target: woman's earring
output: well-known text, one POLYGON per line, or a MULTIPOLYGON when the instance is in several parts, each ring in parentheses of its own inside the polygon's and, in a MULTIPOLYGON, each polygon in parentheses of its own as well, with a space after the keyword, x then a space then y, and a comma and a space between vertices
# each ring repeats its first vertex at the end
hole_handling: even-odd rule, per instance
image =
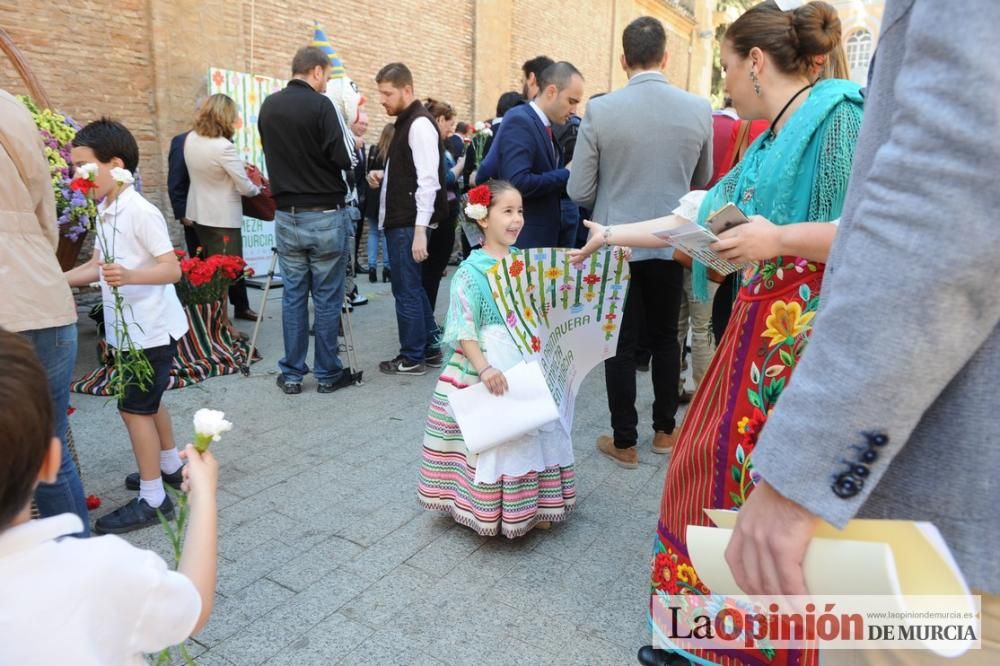
POLYGON ((760 97, 761 93, 761 88, 759 80, 755 72, 752 69, 750 72, 750 77, 753 83, 753 85, 756 96, 760 97))

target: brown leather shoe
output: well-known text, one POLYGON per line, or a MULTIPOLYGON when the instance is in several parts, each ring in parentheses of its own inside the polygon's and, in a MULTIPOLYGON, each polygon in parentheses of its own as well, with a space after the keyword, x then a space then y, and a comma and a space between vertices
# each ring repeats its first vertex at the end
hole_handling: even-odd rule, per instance
POLYGON ((615 447, 613 437, 606 435, 600 435, 597 440, 597 449, 603 454, 617 464, 623 467, 630 469, 638 468, 638 457, 636 445, 624 449, 615 447))
POLYGON ((235 313, 235 319, 250 321, 254 321, 255 322, 258 318, 258 313, 251 309, 247 309, 235 313))
POLYGON ((671 433, 667 433, 659 431, 655 432, 651 449, 654 453, 661 454, 665 454, 670 452, 674 446, 677 432, 676 428, 671 433))

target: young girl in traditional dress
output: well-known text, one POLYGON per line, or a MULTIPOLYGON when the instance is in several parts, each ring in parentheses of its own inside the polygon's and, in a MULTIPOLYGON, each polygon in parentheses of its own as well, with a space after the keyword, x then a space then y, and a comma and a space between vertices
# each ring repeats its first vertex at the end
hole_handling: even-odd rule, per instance
POLYGON ((507 389, 504 372, 523 359, 495 303, 488 278, 503 259, 518 251, 512 246, 524 224, 520 192, 506 181, 491 181, 470 191, 466 214, 481 227, 485 238, 482 249, 476 250, 458 268, 451 284, 449 311, 441 345, 455 349, 437 383, 427 416, 418 489, 419 503, 427 509, 449 513, 456 521, 473 529, 482 536, 501 534, 511 539, 523 535, 536 526, 543 528, 553 522, 565 520, 575 505, 575 482, 571 440, 557 421, 478 454, 470 453, 449 407, 449 394, 479 382, 485 383, 491 395, 502 395, 507 389))

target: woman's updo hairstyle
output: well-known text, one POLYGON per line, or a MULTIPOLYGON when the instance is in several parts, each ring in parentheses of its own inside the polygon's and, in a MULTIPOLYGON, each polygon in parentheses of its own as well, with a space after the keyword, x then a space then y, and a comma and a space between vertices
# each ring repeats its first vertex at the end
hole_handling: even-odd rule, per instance
POLYGON ((450 104, 433 98, 428 97, 424 102, 424 105, 433 118, 436 120, 443 117, 447 120, 451 120, 455 115, 455 110, 450 104))
POLYGON ((725 38, 741 57, 747 58, 752 48, 757 47, 768 54, 783 73, 810 75, 817 57, 826 55, 841 43, 841 23, 837 12, 830 4, 817 0, 807 3, 793 10, 782 11, 773 0, 769 0, 753 7, 740 16, 727 30, 725 38))

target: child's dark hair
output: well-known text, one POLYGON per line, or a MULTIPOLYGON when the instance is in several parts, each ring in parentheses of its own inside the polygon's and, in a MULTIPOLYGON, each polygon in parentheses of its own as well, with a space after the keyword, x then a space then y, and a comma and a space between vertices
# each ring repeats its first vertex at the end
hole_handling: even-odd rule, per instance
POLYGON ((53 413, 46 371, 38 360, 30 343, 23 337, 0 328, 0 394, 0 531, 5 530, 31 499, 36 480, 53 435, 53 413))
POLYGON ((74 146, 91 148, 100 162, 107 163, 116 157, 120 158, 124 164, 124 168, 134 174, 138 166, 139 156, 139 151, 137 143, 131 132, 123 124, 105 117, 90 123, 84 127, 77 133, 72 142, 74 146))
POLYGON ((495 204, 497 197, 507 191, 518 191, 516 187, 511 183, 509 181, 497 179, 493 179, 488 181, 487 185, 490 192, 490 203, 487 209, 491 209, 495 204))

